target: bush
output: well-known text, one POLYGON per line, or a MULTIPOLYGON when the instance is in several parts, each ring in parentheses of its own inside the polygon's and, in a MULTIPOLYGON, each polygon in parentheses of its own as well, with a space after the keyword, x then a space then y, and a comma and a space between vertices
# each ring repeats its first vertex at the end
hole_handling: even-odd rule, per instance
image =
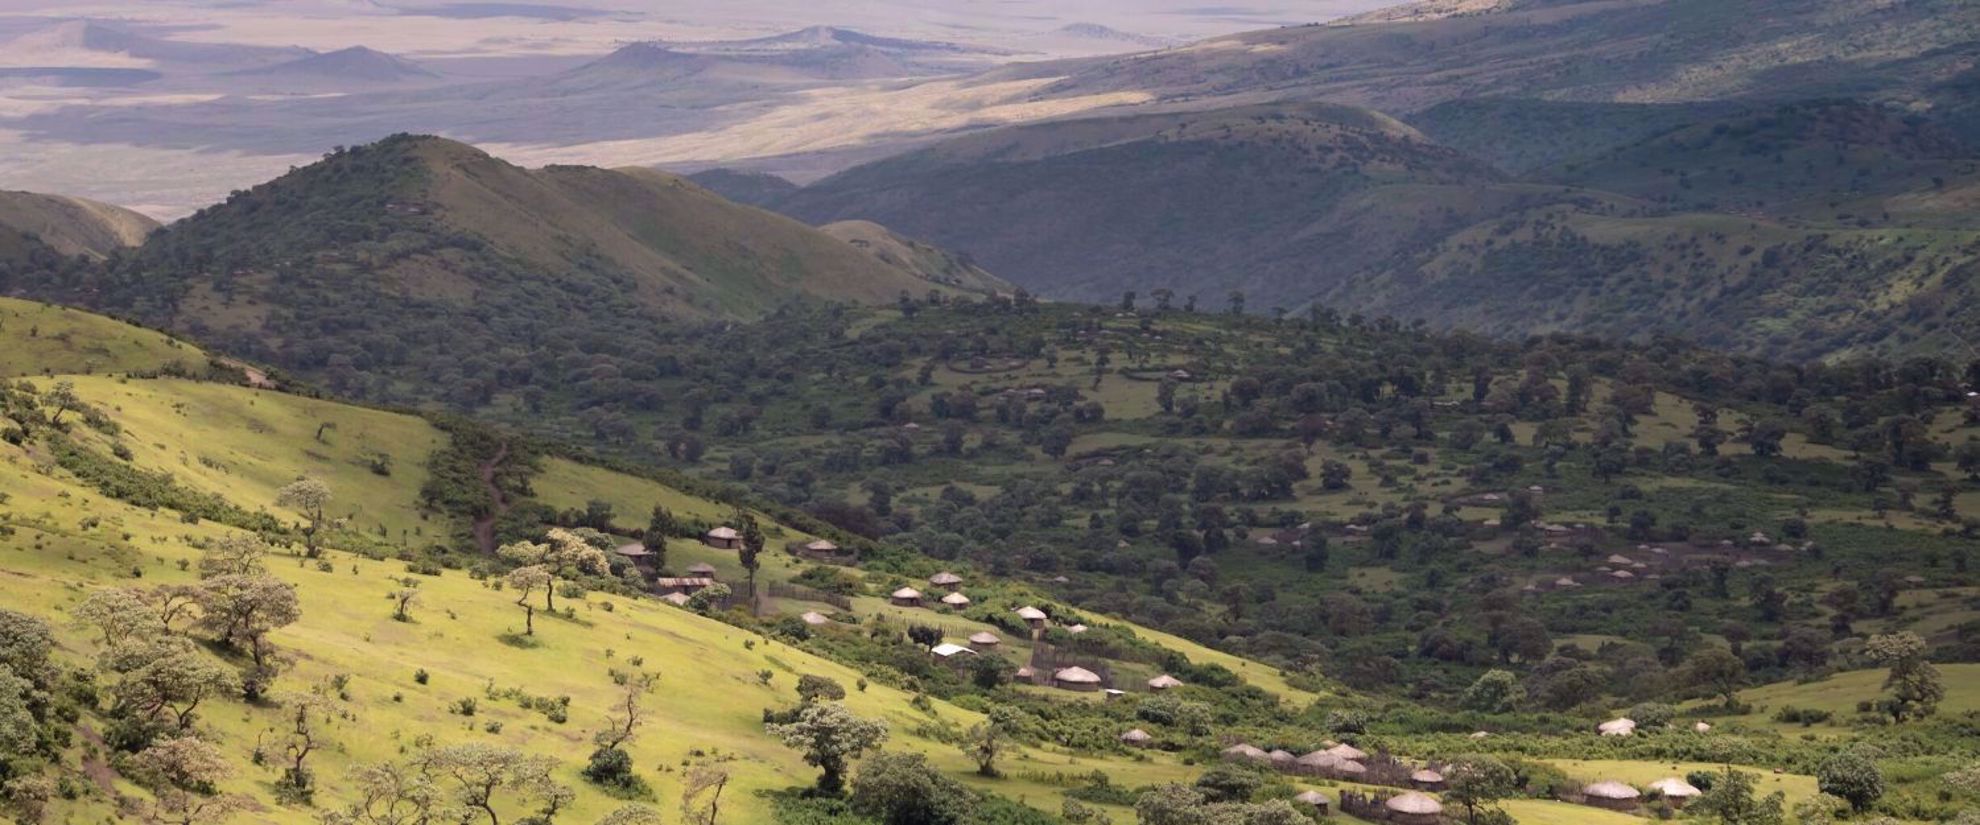
POLYGON ((1797 708, 1793 706, 1785 706, 1775 712, 1773 719, 1778 722, 1808 726, 1829 722, 1834 716, 1833 711, 1805 708, 1797 708))

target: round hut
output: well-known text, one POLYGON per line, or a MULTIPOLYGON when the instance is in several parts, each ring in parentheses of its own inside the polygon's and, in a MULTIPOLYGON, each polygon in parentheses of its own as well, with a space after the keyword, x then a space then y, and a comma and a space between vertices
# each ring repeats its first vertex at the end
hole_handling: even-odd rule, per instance
POLYGON ((1627 812, 1635 809, 1641 796, 1640 792, 1635 788, 1619 781, 1607 780, 1588 785, 1582 790, 1588 805, 1607 809, 1627 812))
POLYGON ((929 583, 934 586, 954 590, 963 583, 963 579, 957 574, 947 571, 943 571, 929 577, 929 583))
POLYGON ((1016 610, 1016 614, 1034 630, 1043 630, 1049 617, 1046 613, 1032 606, 1027 605, 1016 610))
POLYGON ((1001 643, 1001 639, 993 633, 985 631, 970 635, 967 639, 970 647, 980 652, 997 648, 1001 643))
POLYGON ((1162 691, 1183 686, 1183 682, 1168 674, 1164 674, 1147 681, 1147 685, 1151 690, 1158 691, 1162 691))
POLYGON ((911 587, 903 587, 891 593, 890 598, 891 603, 897 606, 910 607, 918 607, 922 605, 923 593, 911 587))
POLYGON ((952 608, 959 609, 969 606, 972 602, 968 597, 959 592, 950 592, 942 597, 940 602, 952 608))
POLYGON ((1086 692, 1095 692, 1101 689, 1102 678, 1091 671, 1078 667, 1067 667, 1054 673, 1052 678, 1053 686, 1067 690, 1086 692))
POLYGON ((841 548, 831 541, 824 539, 818 539, 805 545, 805 550, 815 554, 829 555, 838 554, 841 548))
POLYGON ((1636 722, 1627 718, 1618 718, 1599 724, 1598 733, 1603 736, 1632 736, 1637 726, 1636 722))
POLYGON ((1296 767, 1296 755, 1281 749, 1276 749, 1268 752, 1267 756, 1270 763, 1277 770, 1289 772, 1296 767))
POLYGON ((832 621, 828 617, 821 613, 814 611, 808 611, 800 615, 800 620, 805 624, 809 626, 822 626, 830 623, 832 621))
POLYGON ((1324 816, 1328 815, 1331 802, 1329 798, 1317 791, 1307 790, 1294 797, 1294 801, 1311 809, 1319 815, 1324 816))
POLYGON ((1142 729, 1136 728, 1119 735, 1119 742, 1132 747, 1149 747, 1153 742, 1153 736, 1142 729))
POLYGON ((1650 784, 1650 789, 1655 790, 1668 800, 1673 808, 1682 809, 1686 803, 1701 795, 1700 789, 1679 778, 1672 777, 1658 780, 1650 784))
POLYGON ((1221 754, 1227 761, 1258 762, 1269 762, 1270 758, 1269 754, 1265 751, 1249 744, 1241 743, 1224 749, 1221 754))
POLYGON ((1391 797, 1384 802, 1384 807, 1389 814, 1388 821, 1402 825, 1440 825, 1443 806, 1434 798, 1420 792, 1410 791, 1391 797))
POLYGON ((1370 754, 1351 745, 1343 743, 1335 745, 1326 751, 1344 761, 1356 761, 1365 760, 1370 754))
POLYGON ((1342 760, 1335 765, 1333 769, 1334 774, 1344 779, 1353 780, 1366 776, 1368 769, 1365 765, 1358 761, 1342 760))
POLYGON ((708 546, 720 549, 737 549, 741 547, 741 534, 733 528, 726 526, 719 526, 708 531, 703 537, 703 543, 708 546))
POLYGON ((1417 789, 1425 791, 1442 791, 1445 786, 1445 777, 1437 771, 1428 768, 1424 768, 1413 772, 1410 777, 1410 781, 1417 789))
POLYGON ((1693 727, 1694 732, 1702 734, 1710 732, 1713 726, 1706 722, 1700 721, 1694 724, 1693 727))
POLYGON ((719 575, 716 567, 710 564, 704 562, 690 566, 686 571, 689 577, 694 578, 699 578, 716 579, 719 575))
POLYGON ((1318 776, 1332 773, 1343 760, 1325 751, 1314 751, 1299 757, 1296 761, 1295 767, 1303 774, 1318 776))

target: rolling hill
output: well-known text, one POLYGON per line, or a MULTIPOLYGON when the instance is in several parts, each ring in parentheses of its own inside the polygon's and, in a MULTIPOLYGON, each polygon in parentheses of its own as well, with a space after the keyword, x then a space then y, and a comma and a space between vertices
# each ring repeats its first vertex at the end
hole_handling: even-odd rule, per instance
POLYGON ((156 221, 133 211, 80 198, 22 192, 0 192, 0 233, 28 234, 58 254, 102 260, 114 252, 139 245, 159 226, 156 221))
POLYGON ((956 139, 830 177, 776 202, 776 208, 816 224, 860 218, 970 255, 996 274, 1050 297, 1107 300, 1127 289, 1166 287, 1218 296, 1231 288, 1260 294, 1264 306, 1309 284, 1397 254, 1402 237, 1348 244, 1343 234, 1367 212, 1423 203, 1412 193, 1469 185, 1518 201, 1530 194, 1498 189, 1504 175, 1425 140, 1417 131, 1375 112, 1317 104, 1208 112, 1167 112, 1033 124, 956 139))
MULTIPOLYGON (((674 176, 643 170, 620 171, 568 166, 526 170, 449 140, 405 136, 338 153, 173 225, 104 271, 16 279, 9 287, 108 308, 374 399, 438 400, 436 376, 496 358, 512 361, 576 346, 557 330, 581 330, 590 353, 624 369, 649 370, 657 337, 696 323, 759 317, 793 301, 891 302, 904 292, 949 289, 788 218, 732 203, 674 176)), ((476 407, 489 399, 471 396, 445 400, 476 407)))
MULTIPOLYGON (((722 821, 770 822, 783 802, 770 792, 808 785, 816 772, 763 728, 767 712, 795 707, 800 678, 842 686, 845 708, 888 725, 887 751, 926 754, 934 771, 1021 822, 1051 823, 1048 813, 1010 814, 1026 805, 1055 812, 1097 770, 1125 788, 1192 779, 1201 769, 1175 753, 1131 751, 1112 741, 1125 704, 1104 709, 1090 695, 1007 687, 1007 703, 1100 725, 1103 732, 1066 744, 1070 729, 1041 728, 1005 745, 1006 776, 983 776, 955 742, 986 710, 978 695, 952 701, 927 692, 955 690, 956 674, 925 665, 926 649, 900 638, 920 677, 865 658, 912 622, 934 622, 952 633, 1006 631, 979 618, 1005 612, 1004 599, 1029 598, 1021 587, 985 578, 969 587, 989 608, 976 615, 900 608, 877 595, 899 585, 900 575, 842 569, 859 594, 842 608, 789 596, 764 599, 762 619, 738 611, 702 614, 638 596, 615 574, 600 574, 562 594, 560 611, 540 611, 526 636, 523 613, 479 560, 446 551, 448 515, 421 502, 451 434, 417 417, 221 383, 59 374, 10 391, 9 412, 31 429, 0 448, 0 593, 10 634, 23 616, 52 630, 56 665, 86 668, 105 647, 102 637, 68 618, 88 598, 118 588, 193 588, 203 581, 193 563, 219 543, 248 535, 245 524, 272 536, 307 516, 281 503, 279 488, 303 475, 326 482, 332 492, 323 558, 310 562, 278 542, 265 571, 296 594, 300 612, 266 639, 281 654, 273 693, 248 702, 233 690, 200 696, 182 731, 214 746, 220 778, 200 794, 225 793, 249 822, 309 824, 364 797, 355 769, 467 743, 549 760, 548 780, 564 788, 557 814, 569 821, 592 822, 629 803, 677 805, 691 764, 727 773, 722 821), (645 784, 631 791, 594 784, 580 770, 624 692, 624 676, 643 672, 658 680, 640 699, 644 722, 624 747, 645 784), (306 758, 314 780, 310 797, 284 796, 273 755, 308 696, 324 701, 306 758), (26 418, 18 402, 69 386, 89 424, 26 418), (836 620, 792 635, 798 611, 825 610, 836 620), (395 619, 393 592, 418 593, 395 619)), ((165 799, 112 743, 124 706, 78 706, 63 739, 28 758, 5 739, 10 779, 29 773, 62 779, 71 791, 43 802, 50 822, 121 818, 165 799)), ((528 483, 545 505, 585 512, 592 492, 639 504, 620 516, 643 521, 645 508, 664 503, 696 533, 735 509, 653 481, 561 458, 543 461, 528 483)), ((1251 673, 1268 689, 1266 705, 1315 699, 1268 669, 1173 638, 1092 617, 1097 632, 1145 633, 1157 649, 1225 672, 1251 673)), ((663 563, 673 570, 708 561, 741 587, 737 555, 675 538, 663 563)), ((98 346, 152 334, 96 317, 73 331, 98 346)), ((782 551, 764 555, 763 580, 794 580, 808 565, 782 551)), ((524 817, 533 811, 526 788, 493 797, 489 816, 524 817)), ((228 671, 247 661, 217 644, 193 655, 228 671)), ((765 519, 770 538, 802 544, 817 536, 765 519)), ((9 313, 89 315, 19 302, 9 313)), ((12 348, 29 337, 11 318, 0 330, 12 348)))

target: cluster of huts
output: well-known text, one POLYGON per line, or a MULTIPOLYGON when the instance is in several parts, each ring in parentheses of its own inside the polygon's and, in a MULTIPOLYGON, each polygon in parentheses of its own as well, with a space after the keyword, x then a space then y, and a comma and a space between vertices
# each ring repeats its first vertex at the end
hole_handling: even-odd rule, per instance
MULTIPOLYGON (((1281 772, 1298 775, 1357 781, 1365 779, 1369 773, 1366 763, 1370 756, 1367 752, 1348 744, 1337 744, 1299 756, 1284 750, 1268 751, 1246 743, 1240 743, 1222 750, 1222 756, 1229 761, 1250 763, 1272 768, 1281 772)), ((1435 789, 1441 789, 1443 778, 1427 768, 1420 772, 1426 780, 1434 776, 1435 789)))

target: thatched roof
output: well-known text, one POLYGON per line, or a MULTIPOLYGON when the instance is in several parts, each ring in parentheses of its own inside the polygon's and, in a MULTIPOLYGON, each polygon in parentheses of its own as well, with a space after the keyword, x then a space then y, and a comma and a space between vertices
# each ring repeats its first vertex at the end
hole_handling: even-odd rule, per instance
POLYGON ((1164 674, 1148 680, 1147 685, 1153 689, 1166 689, 1179 687, 1183 686, 1183 682, 1168 674, 1164 674))
POLYGON ((819 539, 805 545, 805 549, 815 552, 836 552, 840 549, 838 545, 826 539, 819 539))
POLYGON ((1221 754, 1227 757, 1238 757, 1255 760, 1264 761, 1269 760, 1269 754, 1265 751, 1249 744, 1241 743, 1224 749, 1221 754))
POLYGON ((940 586, 945 586, 961 584, 963 580, 960 576, 952 572, 944 571, 934 575, 929 578, 929 583, 940 586))
POLYGON ((801 614, 800 618, 806 625, 818 626, 829 624, 831 620, 826 616, 815 611, 809 611, 801 614))
POLYGON ((1331 800, 1325 795, 1313 790, 1309 790, 1301 793, 1294 797, 1295 801, 1315 807, 1324 807, 1331 804, 1331 800))
POLYGON ((1583 790, 1584 795, 1591 798, 1614 800, 1624 800, 1640 798, 1641 794, 1637 789, 1621 782, 1612 780, 1606 780, 1586 786, 1583 790))
POLYGON ((653 555, 651 551, 647 550, 643 545, 634 543, 621 546, 616 548, 616 552, 623 556, 630 558, 638 558, 649 557, 653 555))
POLYGON ((1068 633, 1075 634, 1081 634, 1086 632, 1090 629, 1086 625, 1082 624, 1074 624, 1064 628, 1068 633))
POLYGON ((961 654, 969 654, 974 655, 976 651, 964 646, 946 642, 931 648, 931 653, 939 657, 946 658, 961 654))
POLYGON ((919 591, 910 587, 904 587, 895 591, 891 594, 891 598, 899 600, 916 600, 921 599, 923 594, 919 591))
POLYGON ((1368 770, 1365 765, 1357 761, 1347 760, 1342 760, 1332 768, 1340 773, 1356 775, 1365 774, 1368 770))
POLYGON ((1091 671, 1078 667, 1069 667, 1057 671, 1053 676, 1054 681, 1079 684, 1099 684, 1103 681, 1101 677, 1091 671))
POLYGON ((1048 618, 1047 614, 1036 608, 1028 605, 1015 610, 1016 614, 1022 619, 1029 621, 1042 621, 1048 618))
POLYGON ((1699 796, 1702 792, 1698 788, 1679 778, 1672 777, 1663 779, 1650 783, 1649 788, 1657 791, 1666 797, 1679 798, 1686 798, 1699 796))
POLYGON ((1019 667, 1015 674, 1016 678, 1023 679, 1030 679, 1035 677, 1036 673, 1035 669, 1028 665, 1019 667))
POLYGON ((711 564, 705 563, 699 563, 689 567, 687 571, 691 576, 707 578, 713 578, 718 571, 716 567, 711 564))
POLYGON ((1445 778, 1441 773, 1426 768, 1413 772, 1410 777, 1411 781, 1428 784, 1445 782, 1445 778))
POLYGON ((1636 722, 1627 718, 1618 718, 1600 724, 1597 731, 1604 736, 1627 736, 1633 734, 1637 726, 1636 722))
POLYGON ((674 592, 660 597, 662 601, 677 606, 686 606, 690 601, 690 597, 678 592, 674 592))
POLYGON ((1338 744, 1328 749, 1328 753, 1345 760, 1362 760, 1368 757, 1368 753, 1351 745, 1345 744, 1338 744))
POLYGON ((968 641, 973 644, 982 645, 995 645, 1000 643, 1001 639, 993 633, 985 631, 973 634, 968 637, 968 641))
POLYGON ((1267 755, 1272 762, 1282 764, 1292 764, 1296 762, 1296 758, 1292 753, 1282 750, 1276 749, 1269 752, 1267 755))
POLYGON ((1336 766, 1344 760, 1324 750, 1319 750, 1304 755, 1295 760, 1298 764, 1310 767, 1323 768, 1336 766))
POLYGON ((960 592, 955 592, 945 595, 941 600, 942 603, 956 607, 964 607, 971 604, 971 600, 960 592))
POLYGON ((1480 730, 1469 734, 1469 738, 1476 739, 1481 739, 1488 738, 1491 734, 1488 732, 1480 730))
POLYGON ((1706 722, 1700 721, 1693 724, 1693 730, 1698 733, 1706 733, 1712 731, 1712 725, 1706 722))
POLYGON ((1120 735, 1119 740, 1128 743, 1143 743, 1153 740, 1152 735, 1141 729, 1137 728, 1126 732, 1120 735))
POLYGON ((706 536, 713 539, 731 540, 739 538, 740 534, 734 529, 726 526, 722 526, 709 530, 706 536))
POLYGON ((1390 798, 1383 804, 1387 809, 1395 813, 1419 815, 1440 815, 1444 807, 1436 799, 1420 792, 1409 791, 1390 798))

